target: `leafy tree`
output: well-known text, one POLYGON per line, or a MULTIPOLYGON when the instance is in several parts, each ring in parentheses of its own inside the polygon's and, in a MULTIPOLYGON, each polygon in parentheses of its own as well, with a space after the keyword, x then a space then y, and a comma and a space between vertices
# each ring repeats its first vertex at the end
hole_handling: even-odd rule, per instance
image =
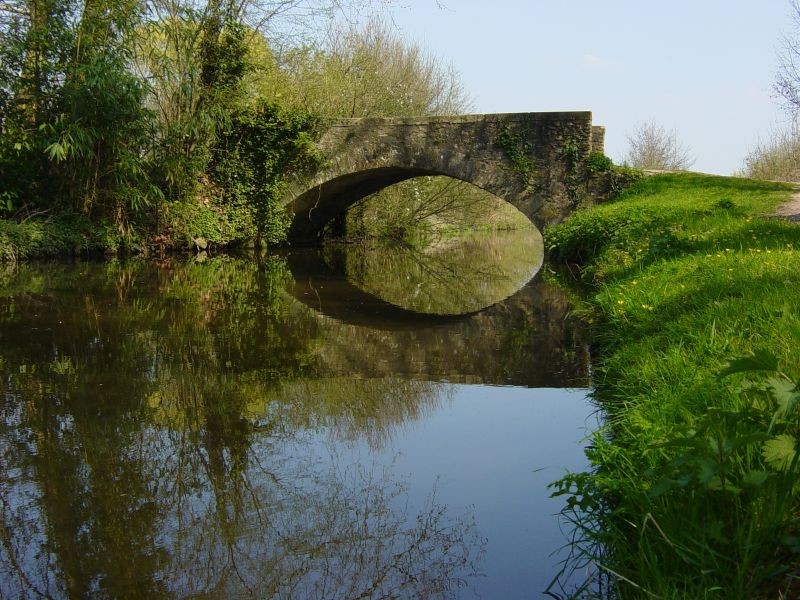
POLYGON ((339 25, 331 28, 324 43, 302 46, 275 57, 280 70, 268 67, 260 71, 259 77, 251 82, 253 92, 291 107, 316 112, 326 117, 411 116, 435 114, 459 114, 471 106, 459 77, 453 68, 430 54, 420 44, 410 43, 399 36, 383 21, 374 17, 364 25, 339 25))
POLYGON ((143 85, 128 69, 131 46, 131 34, 140 18, 142 7, 138 0, 124 0, 110 4, 96 0, 23 0, 2 5, 3 17, 0 27, 0 39, 3 43, 3 66, 0 70, 1 104, 0 175, 5 183, 5 211, 21 218, 55 209, 75 209, 109 218, 124 231, 129 212, 142 209, 153 190, 148 188, 146 170, 141 151, 150 116, 142 109, 143 85))
POLYGON ((63 193, 72 200, 74 207, 88 213, 97 212, 113 221, 125 236, 129 216, 142 211, 159 193, 150 183, 143 151, 151 128, 151 114, 142 106, 146 87, 127 67, 133 51, 133 34, 143 12, 139 0, 122 0, 111 5, 97 0, 87 0, 84 5, 76 33, 72 59, 61 92, 61 113, 46 127, 56 138, 46 149, 47 156, 56 163, 66 163, 61 171, 64 175, 63 193))
POLYGON ((41 127, 55 116, 60 100, 59 90, 69 63, 74 34, 70 25, 75 7, 62 0, 13 0, 0 5, 0 182, 0 215, 18 213, 27 215, 45 208, 40 202, 42 198, 52 197, 56 192, 50 163, 44 154, 44 149, 49 142, 41 127))
POLYGON ((247 68, 242 26, 236 19, 234 4, 215 1, 202 4, 170 0, 151 0, 150 19, 142 26, 133 64, 140 77, 149 82, 146 104, 154 113, 158 124, 151 150, 156 169, 155 177, 170 199, 194 198, 210 157, 217 129, 237 105, 240 81, 247 68))
POLYGON ((190 210, 170 210, 191 237, 226 243, 250 236, 256 231, 264 239, 272 242, 283 239, 289 218, 278 204, 277 195, 282 188, 280 167, 291 168, 302 153, 295 144, 307 144, 296 125, 307 118, 302 114, 292 116, 282 110, 281 116, 253 93, 254 72, 265 54, 271 56, 264 32, 276 21, 287 19, 298 13, 315 15, 345 4, 324 1, 308 3, 291 0, 256 2, 210 0, 201 4, 180 0, 151 0, 152 19, 143 26, 142 42, 135 57, 136 70, 151 83, 147 102, 156 115, 158 126, 153 146, 153 161, 156 166, 156 177, 168 198, 197 204, 190 210), (256 140, 274 145, 258 147, 244 136, 251 135, 256 140))
POLYGON ((311 110, 332 116, 460 113, 468 104, 456 75, 416 45, 405 43, 380 21, 371 19, 365 27, 335 26, 324 43, 314 44, 295 36, 301 21, 306 31, 316 31, 336 13, 359 10, 370 3, 360 0, 122 0, 110 4, 99 0, 9 0, 0 4, 0 216, 22 221, 40 214, 80 212, 93 222, 113 225, 118 239, 132 243, 139 231, 167 226, 167 238, 176 239, 170 215, 200 215, 203 224, 183 222, 185 233, 224 227, 238 231, 216 235, 221 244, 257 230, 267 239, 279 240, 288 220, 276 203, 284 169, 297 169, 311 159, 307 116, 311 110), (240 137, 244 132, 269 139, 276 153, 261 164, 252 161, 266 158, 240 137), (287 41, 304 40, 299 49, 287 51, 287 41))

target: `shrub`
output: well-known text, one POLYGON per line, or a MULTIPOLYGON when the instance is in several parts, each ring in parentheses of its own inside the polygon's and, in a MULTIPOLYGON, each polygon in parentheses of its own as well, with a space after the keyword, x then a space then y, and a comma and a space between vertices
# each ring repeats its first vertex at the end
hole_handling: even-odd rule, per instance
POLYGON ((758 143, 755 148, 748 153, 744 160, 743 175, 750 178, 765 180, 784 181, 800 181, 800 130, 794 128, 787 131, 778 131, 773 133, 768 141, 758 143))
POLYGON ((630 148, 624 162, 636 168, 658 170, 687 170, 694 164, 694 160, 690 155, 689 149, 681 145, 677 139, 677 134, 675 130, 668 131, 662 126, 652 120, 637 126, 633 133, 627 136, 630 148))

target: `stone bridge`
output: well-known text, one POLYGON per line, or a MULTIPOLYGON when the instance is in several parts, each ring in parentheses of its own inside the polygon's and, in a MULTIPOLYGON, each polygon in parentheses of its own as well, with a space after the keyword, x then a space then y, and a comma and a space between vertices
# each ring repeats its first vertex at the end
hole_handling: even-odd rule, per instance
POLYGON ((553 112, 404 118, 368 118, 337 121, 330 124, 319 139, 318 147, 325 159, 318 171, 299 176, 291 183, 284 201, 294 216, 288 239, 294 244, 314 244, 320 242, 326 225, 362 198, 403 180, 426 175, 444 175, 468 182, 509 202, 523 213, 540 229, 560 221, 588 198, 586 161, 591 151, 603 151, 604 127, 592 126, 590 112, 553 112))

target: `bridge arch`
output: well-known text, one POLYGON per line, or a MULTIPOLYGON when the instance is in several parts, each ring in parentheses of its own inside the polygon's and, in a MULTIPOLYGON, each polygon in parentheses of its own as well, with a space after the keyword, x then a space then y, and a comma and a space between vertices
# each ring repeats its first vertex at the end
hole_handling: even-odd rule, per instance
POLYGON ((536 387, 550 387, 563 384, 565 377, 578 387, 587 385, 588 346, 582 329, 577 322, 566 317, 570 307, 560 288, 539 280, 533 280, 509 297, 481 310, 461 315, 435 315, 415 313, 384 302, 347 283, 340 272, 329 267, 325 261, 303 249, 287 251, 294 281, 287 287, 287 295, 299 310, 313 315, 320 328, 316 335, 325 336, 332 332, 337 342, 325 352, 314 357, 327 373, 354 374, 366 378, 403 376, 431 381, 536 387), (520 323, 526 335, 519 339, 520 323))
POLYGON ((317 171, 298 176, 291 184, 284 201, 294 217, 288 239, 296 244, 318 244, 327 224, 357 201, 386 187, 414 177, 441 175, 468 182, 512 204, 541 229, 564 218, 582 201, 581 185, 586 179, 585 163, 591 150, 602 150, 603 127, 592 127, 590 112, 568 113, 531 113, 414 118, 377 118, 355 119, 330 123, 317 145, 325 160, 317 171))
POLYGON ((351 282, 341 273, 331 268, 319 254, 298 254, 290 252, 287 256, 287 262, 294 281, 286 290, 294 298, 320 314, 346 324, 381 330, 417 330, 422 328, 441 327, 467 319, 480 312, 479 310, 458 314, 435 314, 419 312, 396 305, 360 288, 351 282))

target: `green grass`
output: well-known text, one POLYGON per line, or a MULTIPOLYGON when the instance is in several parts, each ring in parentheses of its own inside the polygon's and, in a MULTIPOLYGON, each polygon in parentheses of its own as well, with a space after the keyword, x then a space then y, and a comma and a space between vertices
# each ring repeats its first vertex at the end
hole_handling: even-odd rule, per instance
POLYGON ((110 225, 93 223, 83 216, 67 214, 48 219, 31 219, 22 223, 0 219, 0 264, 12 264, 25 259, 56 257, 67 257, 75 255, 115 250, 121 243, 118 233, 110 225))
POLYGON ((585 312, 594 329, 596 399, 608 416, 604 430, 595 435, 590 453, 594 471, 567 477, 554 486, 582 516, 585 536, 581 552, 592 554, 602 570, 616 574, 618 597, 721 598, 797 597, 800 586, 792 587, 800 561, 799 460, 792 461, 796 440, 800 438, 800 417, 794 405, 800 398, 794 387, 800 374, 800 227, 767 216, 792 193, 785 184, 687 174, 648 177, 614 202, 579 213, 545 234, 552 261, 573 265, 587 290, 585 312), (770 369, 717 377, 732 358, 753 355, 776 358, 770 369))

